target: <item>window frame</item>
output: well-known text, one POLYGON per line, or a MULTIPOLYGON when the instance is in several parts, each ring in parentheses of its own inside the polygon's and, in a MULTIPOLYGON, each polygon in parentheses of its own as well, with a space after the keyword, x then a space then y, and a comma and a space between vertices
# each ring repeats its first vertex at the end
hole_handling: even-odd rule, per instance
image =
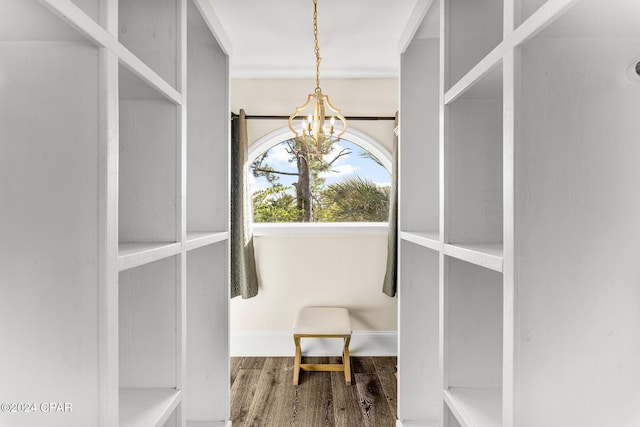
MULTIPOLYGON (((391 175, 392 169, 392 154, 384 145, 365 133, 356 129, 348 128, 342 138, 360 146, 368 151, 378 158, 391 175)), ((247 166, 251 164, 258 156, 272 147, 289 139, 291 139, 292 135, 291 130, 287 127, 283 127, 269 133, 259 139, 248 147, 247 166)))
MULTIPOLYGON (((359 234, 386 234, 388 229, 388 221, 384 222, 350 222, 336 223, 326 222, 308 223, 292 222, 262 223, 252 223, 253 232, 254 236, 287 235, 336 235, 359 234)), ((385 169, 392 175, 393 154, 383 145, 374 138, 359 130, 348 127, 342 138, 363 148, 379 159, 385 169)), ((248 147, 247 163, 244 167, 248 168, 257 157, 272 147, 292 137, 291 130, 287 127, 282 127, 267 134, 257 140, 248 147)))
POLYGON ((311 235, 386 235, 388 232, 388 222, 338 222, 334 223, 326 222, 323 223, 319 222, 280 222, 276 223, 252 223, 253 236, 288 236, 311 235))

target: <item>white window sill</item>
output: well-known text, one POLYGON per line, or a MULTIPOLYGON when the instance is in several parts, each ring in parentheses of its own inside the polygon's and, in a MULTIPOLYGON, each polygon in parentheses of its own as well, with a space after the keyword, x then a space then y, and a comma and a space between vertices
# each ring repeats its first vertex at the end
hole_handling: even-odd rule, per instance
POLYGON ((384 235, 388 234, 388 222, 380 223, 358 223, 350 222, 348 223, 253 223, 253 232, 254 236, 264 236, 287 235, 293 236, 304 235, 384 235))

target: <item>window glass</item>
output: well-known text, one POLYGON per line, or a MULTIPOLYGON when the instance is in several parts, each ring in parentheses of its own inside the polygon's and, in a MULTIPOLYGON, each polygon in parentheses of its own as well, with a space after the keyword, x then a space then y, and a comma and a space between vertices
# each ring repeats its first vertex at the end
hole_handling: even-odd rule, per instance
POLYGON ((254 223, 290 222, 388 222, 388 204, 390 185, 390 173, 368 150, 341 138, 333 147, 330 153, 321 157, 305 156, 303 151, 294 140, 287 140, 275 145, 257 157, 249 167, 253 215, 254 223))

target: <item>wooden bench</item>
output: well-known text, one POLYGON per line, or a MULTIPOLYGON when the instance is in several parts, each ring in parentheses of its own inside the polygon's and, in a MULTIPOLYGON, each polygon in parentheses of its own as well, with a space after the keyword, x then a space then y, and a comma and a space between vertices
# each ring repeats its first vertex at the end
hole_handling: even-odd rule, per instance
POLYGON ((295 358, 293 384, 297 386, 299 381, 299 374, 301 369, 305 371, 344 371, 346 385, 351 385, 351 373, 349 347, 352 332, 350 318, 348 310, 344 308, 330 307, 303 307, 298 312, 293 327, 293 334, 295 345, 295 358), (301 364, 302 354, 300 344, 301 338, 343 338, 344 342, 344 346, 341 364, 301 364))

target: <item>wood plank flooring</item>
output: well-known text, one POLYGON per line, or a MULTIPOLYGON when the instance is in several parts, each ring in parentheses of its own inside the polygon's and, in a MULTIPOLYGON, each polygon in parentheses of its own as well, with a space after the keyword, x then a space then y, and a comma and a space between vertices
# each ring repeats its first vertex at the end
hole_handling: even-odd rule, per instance
MULTIPOLYGON (((234 427, 282 427, 286 426, 307 427, 333 426, 338 427, 394 427, 396 423, 397 383, 395 373, 396 357, 352 357, 352 386, 346 386, 343 372, 301 372, 299 387, 292 386, 294 357, 241 357, 231 358, 231 419, 234 427)), ((340 358, 303 357, 303 363, 340 363, 340 358)))

